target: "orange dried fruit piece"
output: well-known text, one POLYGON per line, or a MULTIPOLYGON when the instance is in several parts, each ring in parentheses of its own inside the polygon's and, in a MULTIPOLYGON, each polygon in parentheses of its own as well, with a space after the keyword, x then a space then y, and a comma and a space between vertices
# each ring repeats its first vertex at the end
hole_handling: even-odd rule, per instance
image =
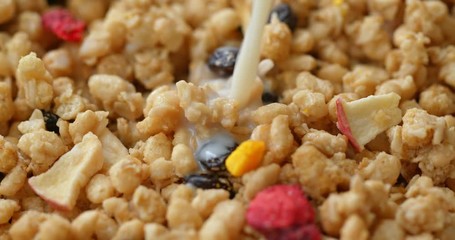
POLYGON ((242 176, 244 174, 257 168, 260 164, 263 158, 265 151, 265 143, 262 141, 249 140, 242 143, 237 147, 235 151, 232 152, 226 160, 226 167, 230 174, 236 177, 242 176))

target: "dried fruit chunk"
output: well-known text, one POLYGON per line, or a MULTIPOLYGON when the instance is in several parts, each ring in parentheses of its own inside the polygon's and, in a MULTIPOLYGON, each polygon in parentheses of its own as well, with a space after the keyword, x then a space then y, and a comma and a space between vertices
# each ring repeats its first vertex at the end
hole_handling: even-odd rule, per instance
POLYGON ((289 5, 284 3, 280 3, 272 9, 268 21, 270 24, 272 18, 275 13, 281 22, 283 22, 288 26, 290 30, 294 31, 297 25, 297 18, 296 16, 289 5))
POLYGON ((196 159, 199 163, 205 170, 214 171, 223 171, 226 169, 225 165, 225 161, 231 152, 236 148, 237 144, 233 138, 228 134, 221 133, 223 134, 218 134, 214 136, 208 141, 200 146, 196 153, 196 159))
POLYGON ((379 134, 391 127, 400 123, 402 117, 401 115, 401 111, 398 107, 400 96, 394 93, 391 93, 383 95, 371 96, 350 102, 346 103, 340 98, 336 100, 338 122, 337 123, 338 129, 346 136, 357 151, 363 150, 365 144, 366 144, 372 140, 379 134))
POLYGON ((230 182, 228 178, 214 174, 200 173, 198 174, 192 174, 185 177, 185 182, 197 188, 206 189, 224 189, 230 192, 230 196, 233 197, 235 194, 232 183, 230 182))
POLYGON ((216 49, 211 56, 208 61, 208 65, 211 70, 215 73, 223 77, 226 77, 232 75, 236 61, 239 50, 239 48, 235 47, 225 46, 227 47, 221 47, 216 49))
POLYGON ((102 168, 103 164, 103 156, 101 143, 93 133, 89 132, 83 137, 82 141, 74 146, 69 152, 65 154, 46 172, 38 176, 30 178, 28 182, 32 189, 51 206, 56 209, 63 210, 71 210, 75 205, 80 191, 88 182, 92 176, 102 168))
POLYGON ((82 39, 85 26, 84 22, 73 17, 71 13, 67 10, 63 9, 55 9, 47 12, 42 15, 42 20, 44 27, 48 29, 54 33, 57 37, 63 40, 73 42, 80 42, 82 39))
POLYGON ((265 151, 265 143, 262 141, 257 141, 249 140, 240 144, 240 145, 226 160, 226 168, 233 176, 237 177, 257 168, 260 164, 263 158, 265 151))
POLYGON ((309 239, 313 240, 320 239, 320 232, 314 224, 315 211, 298 185, 275 185, 264 190, 257 194, 255 198, 250 203, 246 216, 248 224, 258 231, 265 235, 266 239, 309 239))

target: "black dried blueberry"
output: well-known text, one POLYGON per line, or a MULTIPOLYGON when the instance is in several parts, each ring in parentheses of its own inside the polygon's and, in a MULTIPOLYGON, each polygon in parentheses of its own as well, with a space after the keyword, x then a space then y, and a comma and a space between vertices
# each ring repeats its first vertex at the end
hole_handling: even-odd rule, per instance
POLYGON ((196 152, 195 157, 199 164, 203 170, 214 171, 214 172, 226 170, 225 163, 226 159, 237 146, 237 144, 233 138, 229 134, 225 133, 221 133, 213 136, 210 140, 200 146, 196 152))
POLYGON ((232 183, 230 181, 227 177, 221 176, 216 174, 208 173, 196 173, 198 174, 193 174, 187 175, 184 179, 186 183, 191 185, 197 188, 206 189, 223 189, 227 190, 232 198, 235 194, 232 183))
POLYGON ((223 47, 220 47, 216 49, 210 57, 208 61, 208 65, 211 70, 212 71, 218 75, 223 77, 227 77, 231 75, 233 73, 236 60, 239 50, 240 49, 236 47, 227 46, 223 47))
POLYGON ((261 97, 264 104, 268 104, 278 102, 279 99, 278 96, 272 93, 268 92, 264 92, 261 97))
POLYGON ((56 132, 54 133, 59 134, 59 127, 57 126, 57 122, 59 118, 57 115, 51 112, 46 111, 42 110, 43 115, 45 123, 46 130, 49 131, 56 132))
POLYGON ((273 15, 276 14, 279 20, 284 23, 287 24, 291 31, 294 31, 296 27, 297 23, 297 18, 296 16, 289 5, 284 3, 280 3, 273 8, 269 16, 268 22, 270 22, 273 15))

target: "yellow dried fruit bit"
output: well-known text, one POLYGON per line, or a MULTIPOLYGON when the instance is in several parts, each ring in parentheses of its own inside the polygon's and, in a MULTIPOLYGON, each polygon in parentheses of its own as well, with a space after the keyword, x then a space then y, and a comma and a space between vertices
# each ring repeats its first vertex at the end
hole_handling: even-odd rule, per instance
POLYGON ((332 4, 337 5, 337 6, 342 4, 344 1, 345 0, 332 0, 332 4))
POLYGON ((265 143, 262 141, 257 141, 249 140, 240 144, 230 155, 226 160, 226 168, 232 175, 236 177, 241 176, 246 173, 257 168, 260 164, 264 155, 265 149, 265 143))

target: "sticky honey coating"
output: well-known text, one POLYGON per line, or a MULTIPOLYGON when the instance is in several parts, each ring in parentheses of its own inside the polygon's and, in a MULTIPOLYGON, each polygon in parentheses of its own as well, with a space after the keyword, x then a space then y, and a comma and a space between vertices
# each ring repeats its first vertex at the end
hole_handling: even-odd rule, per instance
POLYGON ((273 0, 273 7, 283 12, 270 15, 262 37, 258 73, 253 85, 239 88, 251 92, 251 101, 240 107, 230 96, 234 58, 226 64, 209 65, 225 55, 215 55, 217 49, 240 49, 248 24, 251 20, 252 0, 76 0, 56 1, 34 0, 0 0, 0 239, 227 239, 263 239, 267 237, 249 225, 245 216, 250 203, 258 193, 271 186, 287 184, 300 187, 313 206, 317 217, 315 223, 323 239, 400 239, 453 239, 455 232, 455 30, 455 17, 451 1, 394 0, 273 0), (60 39, 42 24, 42 15, 56 9, 63 9, 86 25, 81 42, 68 42, 60 39), (368 96, 381 97, 392 93, 400 95, 399 105, 389 112, 384 102, 381 109, 368 96), (347 134, 348 128, 374 134, 374 138, 358 150, 352 145, 354 134, 347 134), (368 119, 385 119, 390 112, 401 121, 384 130, 368 119), (382 113, 358 121, 360 108, 382 113), (346 103, 352 116, 343 116, 337 109, 337 101, 346 103), (258 143, 248 151, 242 148, 242 143, 258 143), (263 92, 269 97, 262 103, 263 92), (217 136, 226 139, 230 141, 217 141, 217 136))

